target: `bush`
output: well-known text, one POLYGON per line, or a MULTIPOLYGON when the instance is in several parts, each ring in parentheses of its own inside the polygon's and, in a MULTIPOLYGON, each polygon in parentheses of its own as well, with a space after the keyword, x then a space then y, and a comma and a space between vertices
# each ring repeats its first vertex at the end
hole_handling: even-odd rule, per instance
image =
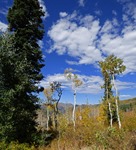
POLYGON ((30 146, 27 144, 20 144, 17 142, 12 142, 8 144, 7 144, 4 142, 0 142, 0 150, 34 150, 35 149, 34 146, 30 146))

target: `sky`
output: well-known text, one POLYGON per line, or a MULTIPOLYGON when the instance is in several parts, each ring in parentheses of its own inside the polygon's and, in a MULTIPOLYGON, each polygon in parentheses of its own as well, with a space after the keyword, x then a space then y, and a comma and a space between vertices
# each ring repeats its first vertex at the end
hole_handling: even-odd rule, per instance
MULTIPOLYGON (((42 70, 44 77, 40 84, 40 85, 44 87, 48 87, 50 82, 57 81, 62 84, 63 94, 60 102, 73 103, 73 85, 71 81, 66 79, 64 75, 64 70, 70 67, 74 74, 76 74, 83 84, 77 88, 77 103, 80 104, 88 103, 91 104, 96 104, 100 103, 103 96, 103 89, 100 88, 103 84, 103 79, 100 68, 98 64, 99 61, 103 61, 106 57, 112 54, 122 59, 126 68, 125 72, 121 75, 117 75, 116 82, 119 94, 120 100, 136 97, 136 0, 56 0, 39 0, 40 5, 45 13, 45 16, 42 18, 44 26, 45 32, 43 40, 38 42, 40 46, 43 53, 43 57, 45 61, 45 66, 42 70)), ((6 17, 9 7, 12 7, 13 0, 0 0, 0 30, 6 31, 8 23, 6 17)), ((42 92, 39 96, 44 103, 45 98, 42 92)))

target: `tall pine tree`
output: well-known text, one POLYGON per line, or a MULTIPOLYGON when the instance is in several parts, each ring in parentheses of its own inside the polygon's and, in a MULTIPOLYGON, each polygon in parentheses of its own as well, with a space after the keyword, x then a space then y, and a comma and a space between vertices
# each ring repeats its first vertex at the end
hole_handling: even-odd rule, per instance
MULTIPOLYGON (((9 107, 11 107, 10 112, 11 116, 10 117, 10 123, 5 116, 5 121, 9 126, 7 131, 11 133, 5 138, 3 133, 3 137, 6 141, 17 140, 20 142, 27 142, 29 143, 33 141, 33 136, 36 132, 36 124, 35 120, 36 116, 36 111, 38 107, 37 102, 38 102, 37 93, 40 91, 36 85, 43 77, 41 73, 41 69, 43 66, 42 53, 38 44, 38 40, 41 40, 44 34, 42 20, 41 18, 44 14, 39 4, 38 0, 24 0, 22 1, 18 0, 14 0, 13 7, 9 9, 8 16, 7 16, 9 23, 9 31, 14 35, 12 48, 13 52, 15 49, 15 54, 14 61, 8 66, 12 67, 11 64, 15 67, 13 71, 9 73, 9 76, 6 82, 8 83, 7 88, 13 93, 8 96, 9 102, 9 107)), ((2 88, 6 91, 5 87, 2 88)))
POLYGON ((13 118, 12 118, 14 111, 13 102, 14 104, 13 98, 15 93, 15 89, 13 83, 15 82, 16 78, 17 63, 19 66, 19 63, 16 58, 17 58, 17 56, 15 52, 16 51, 13 47, 14 43, 13 41, 14 37, 13 35, 8 35, 10 34, 6 33, 0 35, 0 141, 3 140, 10 142, 9 141, 13 140, 12 135, 13 137, 14 127, 13 118))

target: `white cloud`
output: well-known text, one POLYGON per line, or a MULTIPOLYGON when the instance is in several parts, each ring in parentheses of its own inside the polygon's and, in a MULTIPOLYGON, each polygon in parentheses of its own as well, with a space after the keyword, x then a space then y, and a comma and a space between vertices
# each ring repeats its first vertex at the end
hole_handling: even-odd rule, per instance
POLYGON ((65 12, 60 12, 59 16, 60 14, 60 17, 66 17, 68 14, 65 12))
POLYGON ((124 99, 125 97, 125 99, 128 98, 133 97, 130 95, 119 95, 121 96, 119 97, 124 99))
MULTIPOLYGON (((80 86, 82 87, 77 88, 77 92, 80 93, 87 93, 96 94, 101 92, 101 88, 100 87, 103 82, 102 78, 98 76, 91 76, 91 77, 83 75, 78 75, 78 77, 82 82, 83 80, 83 85, 80 86)), ((62 83, 62 88, 66 89, 67 87, 70 91, 71 90, 72 84, 72 82, 71 82, 67 79, 66 78, 64 75, 65 74, 53 74, 55 75, 50 75, 46 77, 44 81, 41 82, 41 86, 46 87, 47 87, 50 85, 48 84, 54 81, 57 81, 61 83, 62 83)))
POLYGON ((80 6, 84 7, 85 3, 85 0, 79 0, 79 6, 80 6))
POLYGON ((40 4, 40 8, 41 6, 45 16, 43 17, 44 19, 48 17, 49 15, 47 11, 47 9, 43 0, 38 0, 40 4))
POLYGON ((125 26, 122 31, 121 35, 119 35, 115 29, 114 34, 113 33, 114 25, 110 23, 109 22, 108 26, 106 22, 105 25, 102 27, 105 27, 104 29, 102 28, 103 33, 104 32, 101 36, 101 38, 99 42, 99 49, 102 49, 102 52, 107 55, 114 54, 120 58, 123 59, 124 63, 125 64, 127 68, 126 73, 131 72, 136 72, 136 68, 133 66, 136 66, 136 58, 135 60, 136 52, 136 30, 133 30, 133 28, 128 26, 125 26))
MULTIPOLYGON (((98 94, 102 93, 103 89, 102 91, 101 87, 103 85, 103 81, 102 77, 98 76, 89 76, 77 74, 78 77, 83 83, 77 90, 78 93, 95 94, 98 94)), ((62 83, 62 88, 71 90, 72 83, 68 80, 65 78, 64 74, 55 74, 53 75, 49 75, 41 82, 41 86, 46 87, 48 87, 50 82, 57 81, 61 83, 62 83)), ((117 80, 116 83, 117 87, 119 91, 125 89, 132 89, 136 88, 136 83, 128 82, 124 82, 117 80)))
POLYGON ((66 63, 70 65, 78 65, 78 62, 74 61, 66 60, 66 63))
POLYGON ((135 1, 125 0, 118 0, 118 2, 122 4, 123 8, 123 12, 124 12, 123 16, 123 20, 125 24, 130 26, 130 23, 133 27, 133 24, 136 30, 136 25, 135 27, 136 21, 136 6, 135 8, 136 4, 136 1, 134 0, 135 1))
POLYGON ((48 75, 42 82, 41 80, 41 84, 40 82, 41 86, 45 87, 45 88, 49 86, 51 82, 56 81, 62 83, 62 87, 65 88, 70 87, 71 86, 70 82, 67 82, 69 81, 65 78, 64 74, 56 74, 52 75, 48 75))
MULTIPOLYGON (((60 55, 66 53, 71 56, 78 59, 78 62, 75 62, 75 64, 88 64, 93 63, 96 61, 102 60, 101 59, 101 55, 100 51, 96 48, 95 41, 97 37, 97 34, 100 28, 98 20, 94 20, 93 16, 77 17, 75 13, 74 14, 66 16, 66 17, 60 19, 57 23, 53 25, 51 29, 48 33, 48 34, 50 37, 54 42, 50 50, 50 52, 55 51, 60 55), (74 22, 75 18, 79 21, 80 21, 80 25, 78 25, 75 21, 74 22)), ((70 63, 70 61, 68 60, 66 61, 70 63)))
POLYGON ((89 15, 84 16, 80 16, 75 12, 71 14, 61 14, 61 18, 54 24, 48 32, 49 37, 52 41, 51 49, 48 51, 51 52, 55 51, 60 55, 66 54, 72 57, 72 61, 66 60, 67 63, 72 65, 87 64, 92 64, 96 66, 97 62, 103 60, 103 55, 107 56, 113 54, 122 59, 127 68, 125 73, 132 73, 136 72, 136 58, 135 60, 136 52, 136 15, 136 2, 131 2, 127 0, 118 0, 121 4, 123 8, 122 22, 116 19, 116 13, 114 9, 112 12, 115 17, 111 20, 106 20, 103 25, 99 23, 101 22, 95 16, 89 15))
POLYGON ((67 70, 72 73, 79 72, 81 72, 79 70, 70 68, 66 68, 65 70, 67 70))
POLYGON ((7 30, 8 26, 8 25, 0 21, 0 31, 5 32, 7 30))
POLYGON ((117 87, 119 90, 130 89, 135 89, 136 87, 136 83, 132 82, 124 82, 117 80, 116 83, 117 87))

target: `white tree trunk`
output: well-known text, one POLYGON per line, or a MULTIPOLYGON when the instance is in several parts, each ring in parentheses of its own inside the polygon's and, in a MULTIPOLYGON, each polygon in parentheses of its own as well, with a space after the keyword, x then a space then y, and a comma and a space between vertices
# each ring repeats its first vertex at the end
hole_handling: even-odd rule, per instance
POLYGON ((112 129, 113 123, 112 112, 111 107, 111 103, 109 101, 108 104, 110 115, 110 125, 112 129))
POLYGON ((74 90, 74 100, 73 113, 72 117, 74 128, 75 131, 75 115, 76 103, 76 90, 74 90))
POLYGON ((49 129, 49 111, 47 107, 47 132, 49 129))
POLYGON ((112 116, 111 103, 109 102, 108 93, 108 86, 107 89, 107 96, 108 106, 110 114, 110 125, 112 129, 113 123, 113 116, 112 118, 113 114, 112 116))
POLYGON ((113 83, 113 84, 115 91, 116 94, 115 99, 116 109, 117 117, 118 121, 119 129, 121 129, 121 124, 119 112, 118 101, 118 93, 117 88, 115 82, 114 75, 112 75, 113 83))

